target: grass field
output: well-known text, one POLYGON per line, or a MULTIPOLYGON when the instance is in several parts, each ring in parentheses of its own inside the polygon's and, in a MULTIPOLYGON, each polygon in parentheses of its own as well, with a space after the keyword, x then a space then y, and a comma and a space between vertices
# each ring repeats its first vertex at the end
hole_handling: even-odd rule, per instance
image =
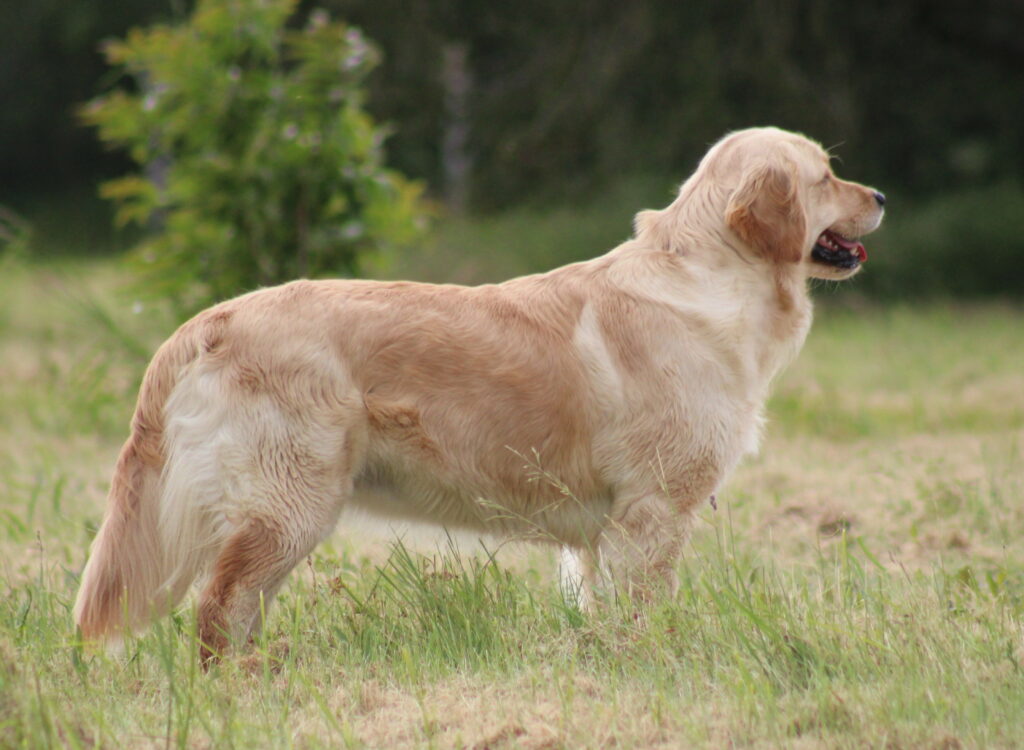
POLYGON ((0 747, 389 747, 552 748, 564 747, 941 748, 1024 747, 1024 310, 1003 306, 822 309, 803 355, 778 383, 761 456, 744 464, 719 497, 718 510, 702 509, 683 563, 681 593, 637 621, 627 608, 585 616, 561 602, 551 550, 458 543, 468 554, 451 555, 442 536, 416 535, 398 547, 346 522, 290 579, 253 650, 201 673, 188 608, 109 654, 78 649, 69 615, 78 575, 104 504, 106 485, 148 354, 170 330, 167 317, 114 292, 124 281, 111 262, 64 262, 60 265, 0 267, 0 747))

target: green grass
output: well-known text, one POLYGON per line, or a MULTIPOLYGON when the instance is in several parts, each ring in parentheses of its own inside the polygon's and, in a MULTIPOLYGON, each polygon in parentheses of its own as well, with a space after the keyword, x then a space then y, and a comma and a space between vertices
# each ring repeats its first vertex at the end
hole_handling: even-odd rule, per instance
POLYGON ((773 411, 787 434, 821 434, 836 440, 895 434, 928 433, 932 431, 986 431, 1012 429, 1024 424, 1024 400, 1019 373, 1024 372, 1024 338, 1018 309, 934 304, 921 306, 902 305, 859 311, 836 309, 818 313, 822 330, 811 336, 808 349, 776 390, 773 411))
POLYGON ((719 509, 702 508, 682 565, 680 594, 641 613, 622 606, 586 616, 561 601, 550 550, 510 546, 492 555, 471 540, 456 540, 467 553, 454 555, 444 537, 410 539, 391 547, 346 524, 292 575, 251 651, 228 658, 205 675, 199 668, 189 607, 109 652, 82 649, 75 639, 69 613, 89 539, 99 521, 110 470, 126 428, 145 357, 172 327, 164 311, 135 306, 125 279, 111 262, 65 262, 59 265, 8 266, 0 281, 0 747, 683 747, 916 748, 1024 746, 1024 547, 1024 312, 1001 305, 821 309, 803 355, 776 385, 763 453, 745 463, 719 497, 719 509))

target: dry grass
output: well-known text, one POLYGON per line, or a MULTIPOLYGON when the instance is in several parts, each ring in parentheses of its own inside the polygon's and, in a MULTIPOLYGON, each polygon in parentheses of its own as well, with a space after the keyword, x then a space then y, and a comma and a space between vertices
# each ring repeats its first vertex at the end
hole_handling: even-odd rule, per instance
POLYGON ((68 612, 88 541, 100 516, 110 469, 127 424, 144 357, 170 329, 160 311, 132 312, 132 299, 113 293, 123 280, 109 264, 85 264, 72 269, 9 267, 0 280, 0 522, 0 746, 257 747, 864 747, 1013 747, 1024 743, 1021 622, 1024 606, 1024 378, 1024 313, 1014 308, 991 306, 821 312, 802 359, 778 382, 762 454, 739 469, 714 509, 703 508, 685 560, 681 594, 635 620, 631 611, 611 610, 588 618, 563 604, 555 587, 551 551, 520 547, 460 558, 435 553, 440 537, 422 534, 395 551, 348 523, 294 575, 254 649, 205 675, 197 671, 188 609, 113 653, 83 653, 75 643, 68 612))

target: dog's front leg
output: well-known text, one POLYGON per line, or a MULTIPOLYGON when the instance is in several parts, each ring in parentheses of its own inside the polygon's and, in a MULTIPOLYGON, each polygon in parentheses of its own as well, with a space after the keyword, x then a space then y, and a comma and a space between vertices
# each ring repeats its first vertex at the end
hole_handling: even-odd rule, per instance
POLYGON ((579 547, 562 547, 559 569, 560 584, 563 596, 568 604, 574 605, 582 612, 593 611, 601 580, 600 562, 597 548, 593 546, 579 547))
POLYGON ((617 590, 637 602, 649 602, 658 594, 674 596, 679 586, 676 566, 689 525, 690 512, 681 512, 679 504, 672 502, 662 491, 619 498, 615 503, 599 541, 598 548, 601 560, 609 572, 617 590))

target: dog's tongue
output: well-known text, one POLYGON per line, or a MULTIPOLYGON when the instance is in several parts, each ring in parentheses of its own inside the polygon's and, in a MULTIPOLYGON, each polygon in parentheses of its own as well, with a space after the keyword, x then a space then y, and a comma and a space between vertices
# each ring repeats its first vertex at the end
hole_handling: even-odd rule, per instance
POLYGON ((866 261, 868 256, 864 247, 861 243, 847 240, 833 233, 832 238, 835 242, 852 253, 856 254, 860 262, 862 263, 866 261))

